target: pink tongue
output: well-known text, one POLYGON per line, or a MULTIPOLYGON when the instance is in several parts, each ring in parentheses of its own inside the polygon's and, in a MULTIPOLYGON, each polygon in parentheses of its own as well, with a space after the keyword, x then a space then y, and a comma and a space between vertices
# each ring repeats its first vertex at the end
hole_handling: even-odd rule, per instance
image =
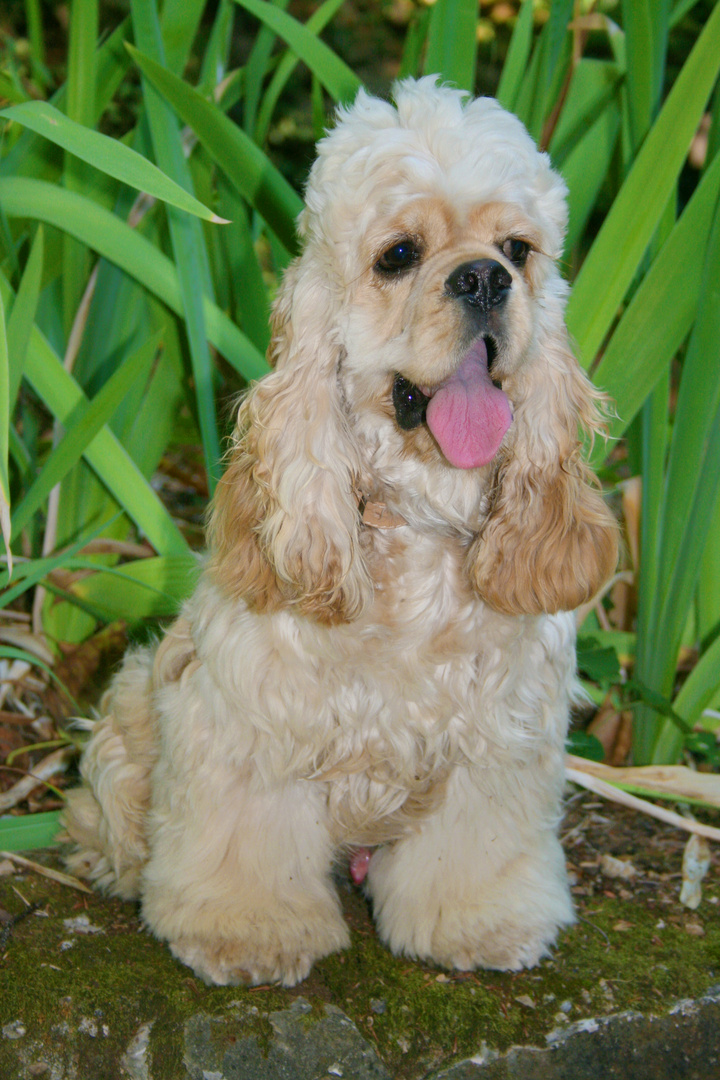
POLYGON ((457 468, 473 468, 487 464, 493 459, 512 420, 512 413, 508 399, 503 391, 493 385, 488 369, 487 350, 484 340, 479 339, 470 349, 455 372, 439 388, 428 403, 426 416, 428 425, 448 461, 457 468))

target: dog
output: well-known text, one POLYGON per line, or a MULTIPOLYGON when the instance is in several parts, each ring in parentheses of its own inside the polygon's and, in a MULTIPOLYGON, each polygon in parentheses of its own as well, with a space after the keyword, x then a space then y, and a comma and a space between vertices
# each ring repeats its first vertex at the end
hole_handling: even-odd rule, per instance
POLYGON ((319 145, 298 227, 304 250, 286 271, 273 311, 269 374, 251 387, 239 406, 228 464, 210 510, 207 557, 200 584, 158 647, 131 651, 105 697, 82 760, 83 785, 69 794, 64 824, 75 845, 69 865, 110 895, 141 900, 143 921, 177 958, 210 984, 298 983, 317 961, 350 941, 332 876, 336 860, 366 851, 366 889, 380 937, 393 952, 452 969, 518 969, 536 964, 574 915, 557 828, 561 812, 564 746, 570 708, 577 696, 574 609, 592 598, 615 569, 617 527, 581 454, 581 434, 602 431, 604 403, 572 356, 562 315, 568 290, 557 269, 566 221, 566 186, 519 122, 492 99, 476 99, 427 77, 396 84, 393 104, 360 92, 319 145))

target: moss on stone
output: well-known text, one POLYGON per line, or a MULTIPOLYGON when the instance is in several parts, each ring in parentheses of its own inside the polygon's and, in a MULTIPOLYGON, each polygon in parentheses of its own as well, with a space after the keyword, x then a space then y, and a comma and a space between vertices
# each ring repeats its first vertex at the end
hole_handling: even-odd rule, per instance
POLYGON ((31 874, 0 879, 0 907, 13 914, 22 910, 23 899, 40 904, 43 912, 23 920, 14 928, 0 961, 0 1026, 20 1018, 28 1034, 16 1043, 0 1038, 0 1075, 12 1077, 20 1054, 26 1066, 50 1056, 75 1061, 78 1076, 122 1077, 121 1058, 142 1024, 152 1024, 149 1043, 153 1080, 174 1080, 183 1075, 183 1026, 196 1013, 229 1018, 242 1037, 253 1036, 266 1051, 274 1035, 267 1015, 285 1008, 301 993, 314 1007, 302 1022, 312 1023, 322 1015, 323 1005, 331 1001, 350 1017, 396 1077, 413 1078, 487 1045, 501 1051, 514 1044, 545 1045, 546 1033, 571 1021, 631 1009, 662 1013, 678 998, 698 996, 720 979, 720 905, 704 903, 698 916, 674 906, 637 905, 601 896, 585 901, 579 922, 562 936, 554 954, 533 971, 517 973, 450 973, 392 956, 377 940, 363 898, 354 890, 342 890, 352 934, 351 948, 318 964, 307 981, 294 990, 207 987, 143 929, 134 905, 82 895, 31 874), (63 920, 84 914, 102 932, 81 934, 68 931, 63 920))

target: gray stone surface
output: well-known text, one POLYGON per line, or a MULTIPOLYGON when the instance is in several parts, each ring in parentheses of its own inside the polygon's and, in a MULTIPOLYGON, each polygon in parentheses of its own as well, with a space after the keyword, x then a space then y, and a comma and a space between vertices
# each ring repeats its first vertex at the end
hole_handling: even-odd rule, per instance
POLYGON ((515 1047, 501 1056, 485 1046, 473 1057, 441 1071, 428 1080, 718 1080, 720 1076, 720 986, 716 986, 700 999, 680 1002, 666 1016, 653 1016, 630 1012, 604 1018, 584 1020, 548 1034, 546 1048, 515 1047))
MULTIPOLYGON (((682 1001, 662 1017, 632 1012, 581 1021, 548 1033, 545 1048, 515 1047, 502 1055, 483 1044, 475 1055, 448 1068, 425 1073, 416 1080, 717 1080, 720 1076, 720 989, 719 985, 698 1000, 682 1001)), ((331 1003, 313 1007, 300 997, 288 1008, 267 1014, 264 1035, 250 1032, 249 1021, 263 1015, 249 1007, 221 1017, 198 1012, 176 1034, 184 1045, 183 1060, 172 1080, 391 1080, 392 1075, 350 1019, 331 1003)), ((153 1061, 149 1046, 150 1023, 141 1025, 120 1058, 102 1056, 103 1029, 74 1033, 55 1027, 53 1045, 35 1043, 19 1020, 3 1025, 1 1038, 13 1051, 14 1064, 0 1069, 0 1080, 115 1080, 151 1080, 168 1074, 162 1063, 153 1061), (99 1050, 92 1063, 77 1054, 77 1037, 91 1039, 99 1050)))
POLYGON ((335 1077, 347 1080, 391 1080, 391 1075, 382 1064, 374 1050, 348 1018, 335 1005, 325 1005, 323 1015, 317 1019, 308 1002, 300 997, 287 1009, 268 1014, 273 1034, 264 1046, 256 1035, 243 1036, 234 1021, 203 1015, 194 1016, 185 1026, 185 1066, 189 1080, 316 1080, 335 1077))

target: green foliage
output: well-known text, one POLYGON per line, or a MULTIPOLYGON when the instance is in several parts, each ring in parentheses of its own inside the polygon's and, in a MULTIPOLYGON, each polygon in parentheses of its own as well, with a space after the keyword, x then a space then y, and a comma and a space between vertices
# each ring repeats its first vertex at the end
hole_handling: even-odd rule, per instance
MULTIPOLYGON (((186 540, 149 482, 184 413, 201 437, 210 488, 219 476, 222 445, 216 400, 266 372, 267 317, 277 278, 297 249, 294 223, 302 202, 264 145, 289 78, 301 60, 312 73, 314 109, 354 98, 360 79, 318 36, 339 8, 339 0, 325 0, 303 25, 286 13, 283 1, 220 0, 211 19, 201 2, 132 0, 129 17, 107 37, 97 37, 97 0, 71 4, 67 80, 47 101, 32 101, 11 53, 0 83, 6 102, 0 160, 0 514, 15 557, 15 578, 4 575, 5 599, 19 600, 64 565, 71 584, 44 604, 43 626, 50 643, 83 640, 102 619, 170 615, 191 587, 198 569, 186 540), (140 536, 154 548, 155 557, 130 563, 81 550, 90 535, 116 541, 140 536), (236 5, 258 20, 257 39, 244 68, 228 68, 236 5), (116 94, 129 70, 143 81, 131 128, 111 138, 116 94), (36 435, 50 421, 50 438, 36 435)), ((720 691, 720 520, 720 217, 719 93, 715 95, 708 157, 701 181, 684 206, 676 195, 689 144, 710 98, 720 67, 720 4, 705 5, 708 16, 675 82, 666 91, 664 75, 675 26, 692 4, 622 4, 621 25, 600 14, 589 32, 568 0, 552 4, 540 29, 528 0, 520 8, 497 93, 550 152, 569 185, 570 222, 565 257, 573 288, 567 320, 584 364, 616 403, 609 433, 628 436, 645 486, 635 676, 643 692, 636 709, 635 755, 638 762, 676 760, 720 691), (681 645, 699 651, 699 662, 678 691, 675 674, 681 645)), ((475 0, 441 0, 416 7, 406 35, 402 74, 439 73, 464 88, 474 87, 478 56, 475 0)), ((581 652, 581 668, 602 689, 619 680, 617 655, 626 651, 627 633, 590 628, 598 643, 581 652)), ((51 88, 37 0, 26 0, 35 93, 51 88)), ((595 445, 592 460, 601 467, 608 447, 595 445)), ((604 469, 610 483, 620 476, 614 463, 604 469)))

